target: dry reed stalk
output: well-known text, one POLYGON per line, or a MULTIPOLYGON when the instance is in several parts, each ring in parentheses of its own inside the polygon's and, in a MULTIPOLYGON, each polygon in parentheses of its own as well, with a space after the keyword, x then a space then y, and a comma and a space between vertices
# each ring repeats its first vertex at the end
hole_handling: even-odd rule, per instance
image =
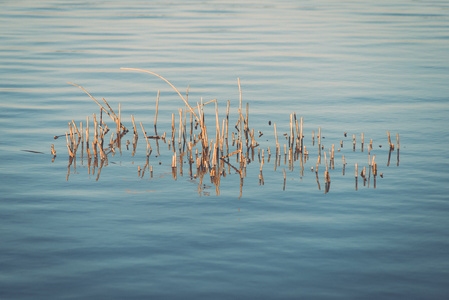
POLYGON ((51 144, 51 154, 54 156, 56 156, 56 152, 54 148, 54 144, 51 144))
POLYGON ((355 138, 355 134, 353 134, 353 148, 355 151, 355 142, 356 144, 355 138))
POLYGON ((218 114, 218 104, 216 100, 215 102, 215 106, 216 122, 216 141, 219 142, 221 140, 220 133, 219 119, 218 114))
POLYGON ((117 133, 120 138, 120 134, 121 128, 120 126, 121 122, 121 103, 119 103, 119 115, 117 123, 117 133))
POLYGON ((190 141, 192 141, 193 127, 193 115, 191 111, 190 113, 190 141))
POLYGON ((221 159, 227 158, 236 154, 240 152, 240 149, 236 150, 235 151, 231 153, 221 157, 221 159))
POLYGON ((399 133, 397 133, 397 149, 399 152, 399 133))
POLYGON ((388 140, 390 149, 394 148, 393 147, 393 144, 391 143, 390 134, 388 130, 387 132, 388 140))
POLYGON ((149 156, 149 152, 152 151, 151 146, 150 144, 147 136, 143 126, 141 121, 140 123, 141 127, 145 138, 147 143, 147 156, 149 156))
POLYGON ((100 157, 102 160, 106 159, 106 156, 102 147, 100 143, 99 142, 97 137, 95 137, 95 141, 97 145, 98 143, 100 152, 100 157))
MULTIPOLYGON (((107 106, 114 117, 111 116, 111 118, 112 118, 115 123, 118 118, 117 116, 111 107, 105 99, 106 98, 102 98, 102 99, 107 106)), ((123 128, 125 127, 122 124, 123 128)))
POLYGON ((257 146, 259 144, 255 141, 254 136, 254 129, 250 129, 252 130, 249 132, 251 140, 251 147, 253 148, 257 146))
POLYGON ((125 68, 123 67, 119 69, 128 70, 130 70, 144 72, 154 75, 162 79, 172 87, 178 94, 190 110, 191 111, 192 111, 196 118, 199 120, 198 116, 195 113, 184 97, 181 94, 175 86, 162 76, 150 71, 141 69, 131 68, 125 68))
POLYGON ((131 117, 133 125, 134 133, 136 139, 138 137, 137 130, 135 125, 135 121, 133 115, 131 115, 131 117))
POLYGON ((334 156, 335 144, 332 144, 332 161, 334 161, 334 156))
POLYGON ((171 143, 175 142, 174 141, 175 127, 175 117, 173 112, 172 114, 172 134, 171 143))
POLYGON ((70 135, 71 145, 74 144, 74 139, 72 129, 71 122, 68 122, 69 126, 69 131, 70 135))
POLYGON ((71 147, 69 145, 69 140, 67 132, 66 131, 67 146, 69 153, 70 157, 73 157, 74 155, 75 154, 71 151, 71 147))
POLYGON ((356 162, 355 164, 355 177, 357 178, 358 177, 357 164, 356 162))
MULTIPOLYGON (((364 135, 362 131, 361 136, 361 144, 363 145, 364 143, 364 135)), ((363 146, 362 146, 362 147, 363 147, 363 146)))
POLYGON ((223 152, 224 137, 224 133, 226 121, 226 119, 223 119, 222 124, 222 129, 220 143, 221 152, 223 152))
POLYGON ((294 118, 295 122, 296 132, 297 138, 300 138, 300 133, 299 129, 298 122, 295 111, 293 114, 294 114, 294 118))
POLYGON ((96 147, 97 143, 98 127, 98 123, 97 123, 95 114, 93 114, 94 126, 94 141, 92 141, 93 148, 95 159, 97 156, 97 151, 96 147))
POLYGON ((81 135, 73 119, 72 121, 73 125, 75 130, 76 130, 78 137, 79 138, 81 138, 81 135))
POLYGON ((86 131, 86 150, 88 151, 88 155, 90 156, 89 145, 89 118, 87 115, 86 131))
POLYGON ((81 142, 84 143, 84 139, 83 126, 82 124, 84 123, 80 122, 80 128, 81 138, 81 142))
POLYGON ((328 167, 327 160, 326 151, 324 151, 325 163, 326 167, 325 171, 327 172, 328 171, 328 167))
POLYGON ((179 132, 178 137, 179 135, 178 139, 179 151, 181 151, 182 136, 183 126, 183 120, 182 115, 183 117, 182 110, 183 109, 179 109, 180 120, 179 123, 179 132))
MULTIPOLYGON (((242 128, 242 124, 240 121, 239 130, 239 139, 240 157, 240 164, 242 164, 243 160, 243 149, 242 136, 243 126, 242 128)), ((239 114, 239 122, 242 118, 243 119, 241 112, 241 94, 240 81, 238 80, 240 95, 240 109, 238 110, 239 114)))
POLYGON ((229 118, 229 112, 230 102, 228 99, 227 104, 227 108, 226 123, 226 142, 228 139, 228 134, 229 118))
POLYGON ((96 120, 96 116, 94 112, 93 116, 94 126, 94 140, 97 136, 98 132, 97 128, 98 130, 98 124, 96 120))
POLYGON ((277 150, 279 146, 278 142, 277 133, 276 127, 276 123, 274 123, 275 138, 276 142, 276 148, 277 150))
POLYGON ((320 157, 318 157, 316 166, 315 171, 316 172, 318 172, 318 168, 320 160, 320 157))
POLYGON ((294 136, 293 125, 293 114, 294 113, 290 114, 290 138, 291 136, 290 141, 292 143, 289 143, 289 148, 292 148, 294 143, 294 139, 295 140, 293 136, 294 136))
POLYGON ((158 110, 159 98, 160 92, 158 89, 157 96, 156 109, 155 114, 155 118, 154 127, 158 126, 157 125, 157 118, 158 110))
POLYGON ((249 112, 249 102, 247 102, 246 117, 245 121, 246 129, 245 127, 246 131, 248 130, 248 126, 249 122, 248 124, 249 112))

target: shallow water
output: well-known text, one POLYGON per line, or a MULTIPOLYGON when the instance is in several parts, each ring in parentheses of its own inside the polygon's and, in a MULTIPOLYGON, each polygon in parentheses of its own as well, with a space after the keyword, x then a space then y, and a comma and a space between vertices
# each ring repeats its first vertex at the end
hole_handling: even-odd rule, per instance
MULTIPOLYGON (((422 298, 443 299, 448 297, 449 254, 447 167, 449 95, 449 5, 444 1, 308 2, 282 1, 198 2, 194 1, 146 2, 9 1, 0 3, 0 156, 1 195, 0 206, 0 295, 2 299, 157 298, 422 298), (162 142, 160 156, 153 152, 149 160, 155 172, 138 177, 137 167, 146 165, 145 140, 140 137, 135 157, 124 146, 99 173, 89 174, 85 157, 69 167, 65 138, 52 139, 66 132, 70 121, 85 122, 87 116, 100 113, 99 107, 82 91, 66 82, 82 85, 97 99, 105 98, 116 111, 120 102, 123 124, 132 129, 131 114, 150 131, 154 122, 156 96, 159 89, 158 131, 170 133, 172 115, 185 106, 180 98, 166 82, 149 74, 119 70, 123 67, 146 69, 166 77, 184 94, 189 86, 189 103, 218 99, 220 120, 225 117, 227 99, 231 107, 230 129, 235 125, 239 100, 238 77, 241 83, 244 112, 249 102, 249 126, 264 133, 258 140, 264 150, 275 147, 274 127, 268 121, 276 123, 281 145, 286 141, 281 135, 289 131, 290 112, 304 119, 304 142, 310 153, 302 174, 298 160, 292 172, 282 162, 275 172, 273 158, 263 166, 264 184, 259 186, 259 159, 248 165, 242 188, 239 175, 229 171, 218 188, 206 177, 201 181, 188 175, 187 163, 174 180, 171 167, 171 153, 162 142), (318 149, 311 136, 321 127, 324 151, 336 144, 335 168, 330 171, 330 192, 324 193, 324 166, 320 164, 318 184, 314 171, 318 149), (360 177, 355 188, 354 163, 368 167, 368 153, 359 151, 362 131, 366 142, 373 138, 373 150, 382 175, 364 184, 360 177), (388 162, 388 130, 394 143, 398 132, 400 137, 399 165, 396 148, 388 162), (58 155, 52 163, 51 144, 55 146, 58 155), (352 150, 352 134, 356 135, 356 151, 352 150), (343 177, 342 154, 347 163, 343 177), (285 187, 282 169, 286 170, 285 187)), ((205 107, 206 117, 214 130, 215 108, 205 107)), ((124 140, 133 140, 131 131, 124 140)))

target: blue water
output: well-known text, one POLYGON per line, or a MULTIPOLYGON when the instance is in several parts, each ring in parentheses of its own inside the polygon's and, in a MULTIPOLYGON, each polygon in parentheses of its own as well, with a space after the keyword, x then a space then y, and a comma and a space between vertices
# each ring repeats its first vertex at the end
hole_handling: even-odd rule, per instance
MULTIPOLYGON (((446 299, 449 295, 449 254, 448 123, 449 107, 449 4, 445 1, 219 1, 105 1, 1 1, 0 6, 0 299, 227 299, 231 298, 286 299, 446 299), (241 83, 244 113, 249 102, 249 126, 264 135, 257 139, 266 155, 267 147, 275 148, 274 127, 267 122, 276 123, 281 147, 286 141, 282 134, 289 132, 290 112, 304 118, 304 142, 310 153, 302 173, 299 160, 290 171, 283 158, 275 172, 274 157, 263 165, 264 185, 259 184, 260 163, 257 158, 247 166, 242 187, 239 175, 229 170, 217 188, 206 175, 202 180, 189 175, 187 163, 174 179, 171 167, 172 152, 162 142, 160 156, 154 150, 149 159, 155 173, 137 176, 146 161, 146 142, 140 137, 135 157, 122 145, 122 152, 109 157, 109 164, 93 174, 81 156, 69 168, 65 138, 52 138, 65 133, 71 120, 79 124, 101 110, 82 90, 66 83, 80 84, 100 101, 103 96, 116 111, 120 102, 123 124, 132 129, 131 113, 149 132, 153 128, 157 90, 161 91, 157 131, 170 133, 172 115, 185 105, 169 85, 151 74, 120 70, 121 67, 147 69, 166 77, 184 94, 189 86, 189 103, 218 99, 220 122, 225 116, 227 99, 231 108, 230 129, 234 128, 239 101, 238 77, 241 83), (335 168, 330 170, 330 191, 325 191, 323 163, 319 168, 319 182, 311 168, 316 166, 318 148, 311 138, 321 127, 324 150, 336 146, 335 168), (363 131, 366 145, 373 138, 373 149, 382 177, 354 181, 354 163, 368 167, 368 152, 360 150, 360 136, 363 131), (395 145, 397 132, 400 137, 399 162, 396 148, 388 163, 388 130, 395 145), (54 161, 49 149, 52 143, 58 153, 54 161), (352 148, 352 135, 356 135, 356 150, 352 148), (347 162, 343 176, 342 154, 347 162)), ((205 107, 208 128, 215 128, 215 108, 205 107)), ((132 141, 132 131, 124 139, 132 141)))

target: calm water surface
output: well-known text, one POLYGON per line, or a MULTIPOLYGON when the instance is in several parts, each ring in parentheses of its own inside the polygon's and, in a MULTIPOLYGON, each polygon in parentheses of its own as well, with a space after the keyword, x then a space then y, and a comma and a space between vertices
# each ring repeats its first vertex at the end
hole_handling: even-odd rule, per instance
MULTIPOLYGON (((94 1, 0 1, 0 298, 5 299, 184 299, 251 298, 266 299, 446 299, 449 295, 449 190, 447 184, 449 137, 449 4, 445 1, 176 1, 94 1), (71 82, 84 86, 96 99, 106 98, 115 110, 121 102, 123 124, 132 129, 131 114, 149 130, 153 126, 157 91, 160 91, 158 130, 170 132, 172 114, 185 106, 177 94, 162 80, 149 74, 120 70, 120 67, 148 69, 169 79, 183 94, 189 85, 189 102, 217 100, 221 118, 225 117, 226 101, 230 100, 232 129, 236 121, 239 100, 238 77, 241 82, 244 107, 249 103, 249 126, 265 134, 257 140, 264 149, 275 147, 274 128, 267 121, 276 122, 279 136, 289 131, 289 114, 293 112, 304 118, 305 143, 311 153, 302 175, 298 161, 292 172, 283 163, 274 171, 274 162, 264 164, 264 185, 259 185, 259 161, 249 164, 240 195, 240 177, 232 172, 220 182, 219 190, 207 179, 191 178, 186 170, 174 180, 171 170, 171 154, 166 144, 162 144, 160 156, 150 155, 155 175, 138 176, 137 167, 146 164, 145 141, 140 139, 135 157, 125 147, 97 174, 89 174, 85 160, 69 167, 65 138, 54 140, 53 136, 66 133, 69 121, 85 122, 87 116, 100 113, 97 105, 79 89, 66 83, 71 82), (330 191, 324 191, 324 166, 320 166, 320 189, 311 168, 316 166, 318 146, 313 144, 312 133, 321 127, 324 147, 338 146, 330 191), (354 164, 367 165, 368 153, 360 151, 360 136, 363 131, 366 141, 373 139, 373 151, 383 177, 355 188, 354 164), (394 150, 388 166, 388 130, 394 140, 400 135, 400 158, 394 150), (342 154, 346 157, 346 175, 342 175, 342 154), (55 146, 58 155, 52 163, 51 144, 55 146), (357 137, 356 152, 352 148, 352 134, 357 137), (287 169, 284 187, 282 169, 287 169)), ((212 105, 204 110, 214 127, 215 110, 212 105)))

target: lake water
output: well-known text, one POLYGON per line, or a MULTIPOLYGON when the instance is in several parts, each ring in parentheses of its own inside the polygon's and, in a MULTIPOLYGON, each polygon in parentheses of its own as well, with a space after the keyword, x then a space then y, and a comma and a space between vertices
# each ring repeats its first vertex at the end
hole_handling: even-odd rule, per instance
MULTIPOLYGON (((103 1, 0 1, 0 299, 259 299, 447 299, 449 295, 449 198, 448 178, 449 159, 449 3, 443 1, 103 1), (239 79, 242 91, 242 115, 249 103, 249 127, 254 129, 256 140, 264 151, 263 184, 259 181, 260 165, 256 148, 255 159, 247 165, 243 179, 228 165, 218 187, 206 175, 202 178, 189 175, 188 162, 172 173, 172 151, 161 140, 159 156, 151 139, 153 151, 148 160, 154 172, 137 173, 146 163, 146 143, 140 131, 136 154, 123 142, 133 139, 131 114, 152 133, 158 90, 160 94, 157 133, 171 135, 172 113, 179 125, 179 108, 185 109, 183 100, 165 81, 151 74, 119 69, 123 67, 150 70, 168 79, 192 104, 217 98, 220 126, 230 100, 229 135, 238 121, 239 79), (54 140, 54 135, 64 135, 72 119, 78 124, 101 114, 99 106, 79 88, 67 83, 79 84, 100 101, 104 97, 116 112, 120 102, 122 123, 131 131, 123 137, 122 151, 108 157, 108 165, 92 172, 78 151, 75 163, 70 164, 65 136, 54 140), (304 120, 304 144, 310 152, 302 167, 297 159, 292 171, 284 159, 284 133, 290 134, 290 113, 304 120), (315 173, 318 152, 317 135, 321 127, 323 153, 335 145, 335 167, 329 169, 331 184, 326 190, 324 159, 315 173), (381 177, 371 175, 366 182, 359 175, 356 188, 355 164, 369 168, 369 157, 375 155, 381 177), (274 152, 267 162, 267 148, 275 149, 274 122, 281 149, 281 161, 275 166, 274 152), (387 132, 396 148, 389 154, 387 132), (369 156, 366 146, 372 138, 374 144, 369 156), (362 132, 366 140, 363 153, 360 146, 362 132), (57 154, 54 160, 50 150, 53 143, 57 154), (400 154, 395 144, 399 133, 400 154), (343 176, 343 154, 347 161, 343 176)), ((210 103, 204 109, 210 137, 215 138, 215 105, 210 103)), ((103 119, 114 132, 114 123, 103 113, 103 119)))

